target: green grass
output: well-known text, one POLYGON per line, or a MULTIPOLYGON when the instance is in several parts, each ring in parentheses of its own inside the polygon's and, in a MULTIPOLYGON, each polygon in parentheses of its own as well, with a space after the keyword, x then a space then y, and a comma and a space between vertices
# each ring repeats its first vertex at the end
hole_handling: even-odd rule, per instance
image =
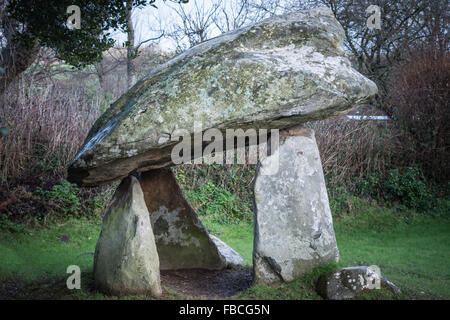
POLYGON ((248 289, 236 295, 236 298, 247 299, 270 300, 311 300, 322 299, 315 291, 315 284, 321 274, 338 268, 338 263, 329 263, 329 264, 318 267, 310 272, 305 274, 299 278, 289 283, 281 283, 269 285, 255 285, 248 289))
POLYGON ((340 249, 341 265, 378 265, 385 277, 401 287, 406 297, 421 299, 435 298, 442 299, 450 299, 450 221, 446 219, 428 219, 408 224, 403 223, 381 230, 359 229, 347 230, 346 226, 338 222, 336 226, 337 241, 340 249))
POLYGON ((64 223, 56 224, 44 229, 25 229, 20 232, 11 233, 0 230, 0 281, 10 278, 18 278, 26 280, 37 280, 44 277, 55 276, 61 276, 66 274, 66 270, 69 265, 79 265, 82 271, 92 271, 93 255, 86 255, 78 256, 82 253, 88 251, 94 251, 95 247, 101 227, 99 222, 95 222, 88 220, 71 220, 64 223), (62 240, 66 236, 70 237, 67 242, 62 240))
POLYGON ((253 225, 249 223, 243 223, 230 225, 216 224, 209 222, 205 221, 205 225, 211 234, 216 236, 225 242, 231 247, 237 251, 245 260, 244 264, 250 266, 252 265, 253 237, 253 225))
MULTIPOLYGON (((372 292, 361 298, 370 299, 450 299, 450 219, 426 217, 409 212, 399 212, 395 210, 372 206, 355 215, 345 215, 335 220, 335 228, 341 259, 339 263, 320 267, 290 283, 265 286, 258 285, 238 294, 233 298, 256 299, 320 299, 314 291, 314 284, 321 273, 342 266, 377 265, 381 268, 382 274, 402 289, 402 294, 396 297, 382 290, 372 292)), ((79 265, 82 272, 82 283, 92 284, 92 255, 78 256, 85 251, 94 251, 100 228, 99 222, 84 220, 72 220, 65 223, 54 225, 46 229, 35 229, 23 228, 16 232, 0 231, 0 282, 13 279, 31 284, 32 288, 49 286, 49 279, 60 279, 57 286, 64 296, 73 299, 97 299, 110 298, 89 290, 79 290, 68 294, 64 286, 67 266, 73 264, 79 265), (61 241, 62 236, 70 236, 68 242, 61 241)), ((246 265, 251 265, 253 242, 253 227, 252 223, 228 224, 219 224, 204 216, 203 221, 210 232, 226 242, 244 257, 246 265)), ((168 292, 163 298, 170 299, 184 298, 175 292, 168 292)), ((130 296, 125 299, 143 298, 151 298, 130 296)))
MULTIPOLYGON (((336 235, 341 257, 339 264, 332 264, 318 268, 289 284, 266 286, 255 286, 245 292, 238 295, 237 297, 263 299, 319 299, 314 290, 314 284, 320 273, 338 267, 365 265, 378 265, 383 275, 402 289, 402 295, 395 297, 389 291, 379 290, 373 292, 360 297, 366 299, 450 299, 450 221, 446 219, 417 219, 410 223, 401 222, 384 228, 373 223, 368 223, 375 229, 365 228, 350 228, 348 219, 335 221, 336 235)), ((360 217, 362 221, 375 220, 378 218, 360 217)), ((228 238, 222 237, 225 242, 228 238)))

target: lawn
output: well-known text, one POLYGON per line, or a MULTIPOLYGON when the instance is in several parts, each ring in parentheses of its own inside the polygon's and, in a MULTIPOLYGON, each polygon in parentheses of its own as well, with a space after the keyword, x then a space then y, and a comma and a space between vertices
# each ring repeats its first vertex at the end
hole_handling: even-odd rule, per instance
MULTIPOLYGON (((402 294, 396 298, 385 291, 369 295, 365 298, 436 299, 450 299, 450 220, 441 218, 428 218, 414 219, 409 222, 390 223, 386 225, 371 217, 372 222, 367 224, 368 218, 363 215, 349 219, 342 218, 335 221, 336 234, 341 257, 339 264, 324 266, 291 283, 268 286, 256 286, 238 294, 235 298, 278 299, 319 299, 314 290, 314 283, 320 273, 338 266, 379 265, 384 276, 401 288, 402 294)), ((99 221, 83 220, 71 220, 43 229, 32 229, 24 228, 15 232, 2 230, 0 234, 0 284, 13 283, 28 286, 37 292, 32 298, 39 297, 39 288, 43 283, 47 284, 46 290, 52 290, 49 282, 56 281, 59 290, 64 298, 107 298, 100 294, 84 290, 74 293, 64 288, 67 265, 79 265, 83 275, 91 282, 93 255, 88 253, 94 251, 101 225, 99 221)), ((211 223, 206 220, 205 224, 209 230, 236 250, 244 257, 246 265, 250 266, 253 246, 253 226, 248 223, 228 225, 211 223)), ((174 293, 173 298, 184 298, 174 293)))
POLYGON ((87 254, 82 254, 88 251, 94 251, 101 227, 100 223, 87 220, 70 220, 64 223, 56 224, 44 229, 24 229, 19 232, 0 232, 0 281, 11 278, 19 278, 25 280, 36 280, 44 277, 65 275, 68 265, 78 265, 82 271, 87 271, 92 270, 93 255, 87 254))

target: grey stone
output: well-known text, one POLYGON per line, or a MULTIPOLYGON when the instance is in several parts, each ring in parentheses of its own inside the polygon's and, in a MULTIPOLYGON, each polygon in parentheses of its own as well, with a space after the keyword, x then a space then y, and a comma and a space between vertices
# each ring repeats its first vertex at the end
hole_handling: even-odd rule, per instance
POLYGON ((213 241, 217 247, 220 253, 225 259, 227 266, 238 265, 242 265, 245 261, 243 257, 236 251, 214 235, 210 235, 210 237, 213 241))
POLYGON ((148 171, 141 174, 139 178, 144 195, 145 200, 150 216, 160 261, 160 266, 161 270, 169 270, 198 268, 216 270, 225 268, 226 264, 225 260, 220 253, 214 242, 210 237, 206 229, 203 224, 199 219, 195 211, 185 199, 179 186, 170 168, 163 168, 148 171))
POLYGON ((103 218, 102 230, 95 250, 94 261, 94 275, 96 288, 105 293, 114 295, 137 294, 150 294, 154 296, 160 296, 162 292, 160 284, 159 260, 148 212, 145 204, 143 194, 139 183, 135 177, 127 177, 121 182, 112 199, 103 218))
POLYGON ((316 266, 333 261, 338 261, 339 257, 321 162, 314 135, 314 131, 306 128, 297 127, 280 133, 280 145, 278 149, 272 151, 269 156, 261 161, 257 169, 254 191, 254 202, 255 226, 253 259, 254 283, 268 283, 276 281, 290 281, 316 266))
POLYGON ((352 299, 363 293, 367 292, 370 290, 385 288, 390 290, 395 294, 401 293, 400 289, 391 282, 382 276, 379 270, 376 266, 366 267, 368 266, 360 266, 354 267, 343 268, 321 275, 318 280, 316 286, 317 293, 325 299, 334 300, 352 299))
POLYGON ((115 102, 96 122, 90 131, 83 145, 69 167, 68 174, 69 181, 85 186, 95 186, 128 176, 131 172, 147 170, 172 165, 171 152, 179 139, 172 139, 178 129, 185 129, 191 135, 195 132, 194 123, 201 121, 204 129, 217 128, 221 130, 241 128, 284 129, 305 122, 342 114, 367 102, 377 94, 377 88, 375 84, 353 69, 344 51, 343 40, 345 36, 343 29, 329 9, 321 8, 273 17, 250 26, 217 37, 196 46, 155 69, 115 102))

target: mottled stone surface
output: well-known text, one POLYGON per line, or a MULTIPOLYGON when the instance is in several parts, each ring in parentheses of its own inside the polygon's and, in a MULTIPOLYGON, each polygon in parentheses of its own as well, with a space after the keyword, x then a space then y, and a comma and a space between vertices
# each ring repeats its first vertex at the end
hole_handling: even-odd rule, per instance
POLYGON ((229 246, 224 242, 218 238, 212 235, 210 235, 211 238, 217 247, 220 253, 225 259, 227 266, 237 265, 241 265, 243 264, 245 260, 244 259, 239 253, 229 246))
POLYGON ((155 69, 120 98, 98 119, 90 131, 87 138, 69 168, 69 181, 85 186, 95 186, 127 176, 135 170, 140 171, 163 167, 171 164, 170 152, 179 140, 171 139, 178 129, 186 129, 192 136, 195 121, 202 122, 204 131, 210 128, 226 129, 241 128, 284 129, 304 122, 340 114, 367 102, 377 93, 376 85, 352 68, 344 53, 344 30, 328 8, 308 10, 271 18, 250 26, 223 35, 200 44, 155 69))
POLYGON ((324 299, 335 300, 353 299, 359 295, 368 291, 384 288, 391 290, 393 293, 398 294, 402 291, 391 282, 382 276, 380 270, 375 266, 368 267, 366 266, 358 266, 339 269, 322 275, 320 276, 316 285, 316 290, 324 299))
POLYGON ((280 133, 280 147, 261 162, 258 166, 254 188, 255 214, 255 226, 253 260, 254 278, 255 283, 268 283, 276 281, 290 281, 304 273, 321 264, 332 261, 337 261, 339 257, 321 162, 313 130, 299 127, 280 133), (278 173, 271 175, 262 175, 265 170, 278 173), (278 170, 273 169, 277 166, 278 170))
POLYGON ((210 238, 206 229, 191 206, 185 199, 172 171, 168 168, 162 168, 149 171, 142 173, 139 178, 144 195, 145 200, 150 216, 160 261, 160 270, 188 269, 192 268, 215 269, 223 269, 226 265, 225 259, 220 253, 212 239, 210 238))
POLYGON ((139 183, 135 177, 126 177, 116 191, 103 218, 102 230, 96 247, 94 259, 94 275, 96 288, 105 293, 114 295, 137 294, 151 294, 156 297, 162 294, 160 283, 159 260, 148 212, 145 204, 143 194, 139 183))

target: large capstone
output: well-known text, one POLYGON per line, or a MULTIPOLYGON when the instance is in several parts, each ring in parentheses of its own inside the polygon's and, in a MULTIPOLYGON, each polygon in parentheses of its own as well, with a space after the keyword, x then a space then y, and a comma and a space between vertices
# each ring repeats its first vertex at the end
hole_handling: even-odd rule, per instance
POLYGON ((274 148, 269 156, 261 161, 257 169, 254 191, 255 226, 253 260, 254 278, 254 283, 268 283, 278 281, 290 281, 316 266, 333 261, 338 261, 339 257, 321 162, 314 135, 314 131, 306 128, 297 127, 280 133, 280 144, 278 148, 274 148))
POLYGON ((195 211, 185 199, 172 171, 168 168, 162 168, 149 171, 142 173, 139 178, 152 224, 159 256, 161 270, 188 269, 192 268, 213 269, 223 269, 226 265, 226 260, 220 253, 216 245, 209 235, 206 229, 198 217, 195 211))
POLYGON ((162 292, 160 284, 159 260, 149 216, 140 185, 137 179, 133 177, 127 177, 121 182, 112 199, 103 218, 102 230, 95 250, 94 263, 94 275, 96 288, 105 293, 114 295, 137 294, 150 294, 154 296, 160 296, 162 292))
POLYGON ((344 30, 328 8, 323 8, 277 16, 204 42, 194 47, 155 69, 120 98, 97 120, 70 166, 68 180, 84 186, 95 186, 128 176, 132 172, 164 167, 172 164, 171 151, 180 139, 179 134, 183 128, 185 136, 212 128, 225 129, 245 128, 283 129, 305 122, 337 115, 368 102, 378 92, 375 84, 353 69, 344 52, 343 40, 345 36, 344 30), (201 122, 202 129, 196 129, 196 122, 201 122))

